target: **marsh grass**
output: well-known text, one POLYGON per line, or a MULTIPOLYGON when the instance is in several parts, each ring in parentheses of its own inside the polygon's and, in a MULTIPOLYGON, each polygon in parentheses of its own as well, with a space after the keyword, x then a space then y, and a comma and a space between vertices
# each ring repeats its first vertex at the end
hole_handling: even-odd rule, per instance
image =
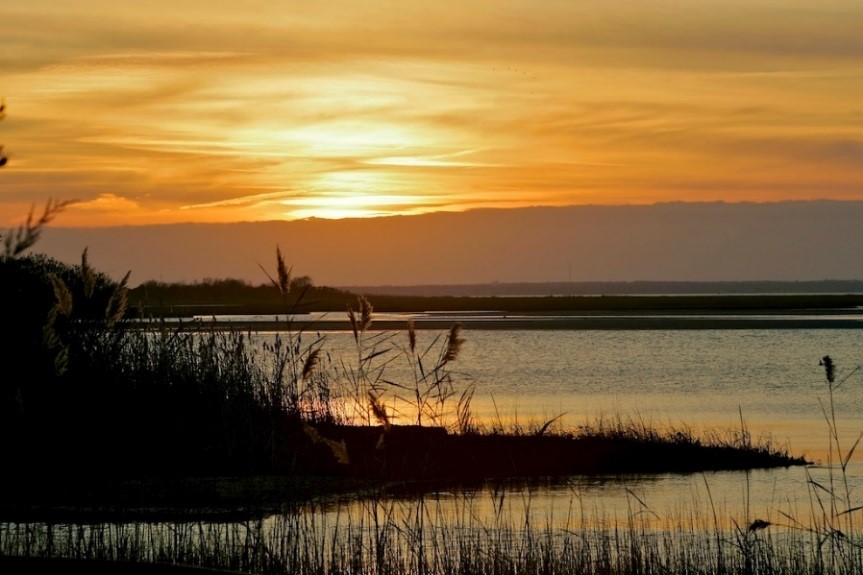
MULTIPOLYGON (((249 331, 209 328, 205 322, 168 322, 147 312, 148 301, 129 302, 126 281, 113 282, 92 268, 84 250, 79 267, 64 266, 22 256, 64 204, 51 201, 38 221, 31 216, 18 230, 5 235, 10 247, 2 259, 3 289, 30 290, 39 297, 17 309, 11 337, 4 340, 17 374, 3 381, 3 430, 14 439, 10 461, 38 477, 71 467, 94 477, 181 476, 200 474, 250 474, 334 472, 342 465, 344 450, 332 451, 341 439, 326 435, 336 425, 380 426, 384 433, 373 447, 378 450, 395 442, 395 426, 430 427, 472 439, 494 435, 562 440, 567 433, 555 431, 556 416, 527 430, 486 429, 470 412, 475 383, 464 373, 453 369, 465 341, 460 323, 425 340, 409 322, 404 332, 373 330, 374 309, 362 295, 347 311, 354 342, 354 353, 335 358, 328 353, 326 336, 295 320, 309 284, 292 281, 292 270, 277 246, 274 274, 261 267, 284 305, 284 315, 271 339, 249 331), (407 377, 393 378, 391 368, 397 361, 408 364, 407 377), (132 309, 148 322, 128 322, 128 312, 132 309), (18 282, 26 273, 28 284, 18 282)), ((650 437, 648 428, 582 429, 581 439, 597 440, 602 432, 608 440, 675 442, 678 436, 650 437)), ((423 436, 413 432, 401 448, 411 450, 410 438, 423 436)), ((460 453, 469 458, 470 445, 460 453)), ((17 291, 4 301, 16 301, 17 291)))
MULTIPOLYGON (((412 325, 406 327, 406 341, 394 332, 374 332, 372 305, 362 297, 348 313, 355 345, 354 357, 333 359, 326 353, 326 340, 307 326, 294 325, 290 311, 302 294, 291 294, 291 272, 278 249, 276 272, 270 279, 287 309, 276 336, 262 345, 253 332, 208 329, 201 324, 170 323, 154 316, 148 329, 131 328, 124 321, 126 282, 111 282, 90 267, 84 252, 80 266, 71 270, 21 258, 47 220, 25 224, 3 256, 4 272, 33 263, 53 296, 43 315, 19 315, 37 326, 40 338, 14 348, 19 375, 3 381, 3 434, 12 439, 6 462, 22 473, 6 476, 5 497, 25 498, 56 487, 55 476, 75 470, 90 488, 103 478, 319 473, 348 445, 323 434, 337 425, 360 423, 379 437, 368 451, 371 460, 395 451, 398 419, 454 433, 459 443, 444 443, 443 458, 458 466, 470 461, 483 479, 533 473, 567 474, 573 469, 540 467, 542 462, 562 460, 556 446, 579 443, 581 459, 605 457, 603 470, 620 471, 623 464, 652 472, 672 461, 693 465, 693 452, 747 468, 759 462, 774 465, 803 463, 767 442, 753 440, 741 415, 741 429, 728 436, 701 436, 686 428, 660 430, 640 420, 600 419, 571 432, 561 427, 560 416, 507 428, 501 419, 486 430, 469 413, 474 387, 452 370, 464 341, 459 324, 422 346, 412 325), (414 380, 394 381, 387 376, 394 361, 408 361, 414 380)), ((827 482, 808 476, 812 502, 805 518, 791 510, 780 512, 783 521, 746 517, 723 518, 713 505, 706 521, 702 512, 665 521, 633 491, 626 516, 595 523, 571 508, 563 525, 508 507, 508 491, 493 490, 491 520, 475 515, 469 498, 454 518, 421 492, 407 504, 383 496, 364 498, 359 513, 330 507, 292 508, 277 517, 229 523, 204 522, 71 524, 13 523, 0 524, 0 555, 163 562, 219 567, 257 573, 501 573, 860 573, 862 565, 858 523, 862 507, 855 504, 846 474, 861 437, 847 446, 841 439, 835 409, 836 393, 848 378, 837 380, 833 363, 824 357, 828 396, 823 408, 830 439, 827 482)), ((416 440, 424 434, 406 434, 405 452, 418 452, 416 440)))
MULTIPOLYGON (((12 460, 39 476, 71 466, 94 478, 156 476, 342 473, 373 477, 377 466, 412 479, 432 473, 450 480, 461 465, 465 480, 516 474, 540 475, 599 471, 674 470, 668 463, 678 459, 694 465, 763 466, 801 463, 774 449, 741 440, 737 445, 721 444, 681 430, 661 431, 642 423, 600 421, 571 433, 560 425, 561 414, 523 428, 517 423, 506 429, 501 421, 488 428, 475 420, 469 408, 476 387, 470 377, 453 369, 464 342, 461 324, 425 338, 408 323, 405 332, 372 330, 375 312, 363 296, 348 312, 355 353, 333 359, 328 353, 326 336, 294 322, 294 307, 287 308, 273 335, 264 338, 250 331, 210 328, 203 322, 169 322, 153 316, 146 329, 129 326, 122 317, 127 307, 125 281, 112 285, 89 266, 85 251, 80 265, 64 278, 50 274, 54 300, 43 329, 47 354, 53 358, 54 373, 27 381, 18 411, 10 410, 9 428, 19 436, 12 460), (358 447, 342 436, 355 425, 382 429, 376 440, 358 447), (75 437, 98 438, 100 448, 79 452, 69 447, 75 437), (396 380, 389 376, 394 362, 408 362, 408 378, 396 380), (445 431, 445 436, 405 429, 404 423, 445 431), (702 458, 681 457, 680 449, 701 450, 702 458), (704 458, 726 447, 717 463, 704 458), (580 468, 566 461, 586 462, 580 468)), ((291 294, 291 271, 277 248, 272 285, 290 306, 301 306, 301 298, 291 294)))
MULTIPOLYGON (((31 479, 72 467, 91 479, 212 474, 310 473, 332 471, 326 455, 334 443, 309 431, 311 426, 351 423, 388 425, 405 412, 401 390, 414 389, 416 419, 441 424, 455 384, 448 366, 456 359, 461 342, 458 325, 422 352, 411 350, 419 365, 415 382, 388 380, 387 367, 399 359, 394 332, 372 332, 372 304, 360 296, 357 311, 348 308, 355 341, 355 358, 332 358, 326 350, 326 337, 295 320, 308 284, 295 282, 280 250, 276 248, 276 273, 267 275, 285 307, 274 336, 265 338, 249 331, 208 328, 204 322, 172 322, 148 314, 146 300, 138 303, 135 322, 128 321, 128 276, 116 283, 91 268, 85 249, 79 266, 73 267, 22 254, 36 242, 42 229, 66 204, 50 202, 41 218, 29 217, 23 226, 5 235, 6 253, 0 257, 0 280, 7 302, 18 301, 20 291, 30 298, 17 307, 4 342, 13 375, 2 382, 3 433, 13 439, 8 461, 26 472, 10 479, 25 486, 31 479), (437 352, 438 360, 425 368, 425 356, 437 352), (74 449, 75 441, 89 447, 74 449)), ((462 422, 468 422, 467 404, 462 402, 462 422)))
POLYGON ((544 513, 531 511, 531 495, 490 489, 480 493, 456 495, 454 506, 428 496, 408 501, 377 497, 358 502, 308 506, 265 519, 235 523, 154 523, 82 525, 7 524, 0 527, 0 554, 10 556, 53 557, 198 565, 256 573, 340 574, 483 574, 549 573, 618 575, 642 573, 759 574, 819 574, 860 573, 860 553, 837 555, 823 552, 816 532, 777 523, 763 529, 734 526, 742 518, 726 517, 698 509, 680 510, 663 517, 630 490, 623 515, 587 511, 579 498, 544 513))

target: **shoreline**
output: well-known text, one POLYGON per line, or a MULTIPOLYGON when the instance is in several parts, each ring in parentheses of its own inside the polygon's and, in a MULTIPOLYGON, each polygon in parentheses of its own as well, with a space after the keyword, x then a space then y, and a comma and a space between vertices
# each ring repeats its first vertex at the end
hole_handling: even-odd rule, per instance
MULTIPOLYGON (((453 314, 452 316, 429 318, 413 318, 415 330, 444 330, 459 322, 465 330, 697 330, 834 329, 863 329, 863 316, 835 317, 775 317, 755 316, 751 317, 714 315, 681 316, 653 316, 649 315, 617 316, 558 316, 550 317, 509 315, 502 317, 481 317, 453 314)), ((181 325, 201 330, 236 330, 260 332, 285 331, 349 331, 353 328, 348 320, 317 319, 284 321, 250 320, 206 320, 190 318, 181 325)), ((374 319, 370 329, 378 331, 404 330, 407 326, 406 319, 374 319)), ((176 323, 168 322, 169 326, 176 323)))

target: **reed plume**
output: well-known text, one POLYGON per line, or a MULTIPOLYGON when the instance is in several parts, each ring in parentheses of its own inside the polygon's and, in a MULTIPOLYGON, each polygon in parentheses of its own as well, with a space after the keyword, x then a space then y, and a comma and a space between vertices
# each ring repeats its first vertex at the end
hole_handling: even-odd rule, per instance
POLYGON ((52 275, 50 278, 55 298, 55 303, 54 307, 55 313, 61 316, 70 317, 73 311, 73 298, 72 293, 64 281, 58 275, 52 275))
POLYGON ((291 269, 287 268, 279 247, 277 245, 277 267, 278 283, 277 287, 282 295, 286 295, 290 290, 290 281, 291 269))
POLYGON ((371 327, 373 308, 371 304, 364 296, 360 296, 359 300, 360 318, 360 330, 364 332, 371 327))
POLYGON ((282 254, 278 245, 276 248, 277 268, 277 275, 274 279, 267 271, 262 264, 258 265, 267 276, 270 281, 277 290, 284 300, 290 291, 291 283, 291 275, 292 269, 286 265, 282 254))
POLYGON ((834 383, 835 379, 835 366, 831 357, 828 355, 823 357, 819 364, 824 367, 825 371, 825 375, 827 380, 830 384, 834 383))
POLYGON ((310 424, 304 422, 303 427, 304 433, 310 438, 313 443, 325 445, 330 451, 338 463, 344 465, 348 465, 350 461, 346 443, 344 439, 338 442, 323 436, 310 424))
POLYGON ((446 351, 443 358, 443 363, 447 363, 456 360, 460 352, 462 345, 465 340, 459 336, 463 327, 461 323, 455 323, 452 327, 448 336, 446 351))
POLYGON ((88 248, 85 248, 82 253, 80 275, 84 296, 89 299, 93 297, 96 285, 96 275, 89 263, 88 252, 88 248))
POLYGON ((309 352, 304 362, 302 372, 302 379, 307 380, 315 368, 319 364, 320 358, 321 348, 316 348, 309 352))
POLYGON ((358 312, 355 312, 353 308, 348 305, 348 315, 355 341, 359 342, 359 336, 370 328, 372 321, 373 306, 366 297, 362 295, 358 297, 358 312))
POLYGON ((411 318, 407 323, 409 346, 411 353, 415 353, 416 349, 416 344, 417 340, 416 337, 416 333, 414 321, 411 318))
POLYGON ((113 327, 125 318, 128 307, 128 282, 131 272, 127 272, 123 278, 112 291, 105 310, 105 316, 108 327, 113 327))
POLYGON ((369 402, 371 411, 377 421, 388 431, 391 425, 390 417, 387 413, 385 408, 381 402, 379 397, 375 396, 373 392, 369 390, 368 394, 369 402))

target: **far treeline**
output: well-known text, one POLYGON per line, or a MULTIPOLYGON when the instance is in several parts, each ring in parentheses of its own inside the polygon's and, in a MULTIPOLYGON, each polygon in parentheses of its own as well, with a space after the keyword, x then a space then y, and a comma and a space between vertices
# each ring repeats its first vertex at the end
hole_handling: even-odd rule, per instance
MULTIPOLYGON (((625 293, 612 290, 602 295, 418 295, 386 293, 375 288, 361 288, 343 289, 315 286, 309 277, 303 276, 292 279, 288 303, 268 284, 253 285, 240 279, 210 279, 193 283, 169 283, 150 281, 130 290, 129 302, 154 317, 179 317, 233 314, 284 314, 286 302, 296 312, 339 312, 355 306, 359 295, 364 295, 379 312, 460 311, 491 310, 515 313, 572 312, 724 312, 810 310, 814 311, 852 309, 863 305, 863 289, 831 290, 832 285, 823 284, 820 290, 813 289, 809 293, 788 289, 785 283, 769 284, 778 289, 746 292, 740 289, 742 284, 727 284, 736 289, 718 290, 702 293, 692 289, 697 284, 681 283, 676 290, 666 288, 662 295, 648 291, 625 293)), ((661 282, 667 288, 673 284, 661 282)), ((639 283, 630 285, 645 287, 639 283)))
POLYGON ((500 282, 438 285, 434 284, 416 285, 337 286, 351 292, 388 295, 423 296, 555 296, 578 295, 588 296, 607 295, 707 295, 842 294, 863 294, 863 280, 833 280, 788 281, 589 281, 547 282, 500 282))

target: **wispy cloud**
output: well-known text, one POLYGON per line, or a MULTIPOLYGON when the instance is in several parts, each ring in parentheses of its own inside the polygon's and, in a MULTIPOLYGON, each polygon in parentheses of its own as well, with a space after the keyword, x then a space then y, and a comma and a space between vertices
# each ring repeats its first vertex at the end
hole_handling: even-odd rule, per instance
MULTIPOLYGON (((340 0, 294 8, 262 0, 233 5, 155 0, 145 10, 108 0, 32 1, 0 7, 0 82, 10 110, 0 129, 10 163, 1 176, 14 190, 0 198, 0 211, 16 211, 24 201, 59 195, 107 206, 110 198, 128 198, 127 216, 142 221, 296 218, 316 208, 301 201, 339 197, 342 213, 379 210, 390 212, 538 204, 621 203, 699 199, 750 200, 810 197, 863 198, 860 143, 863 115, 858 96, 863 49, 859 34, 863 4, 849 0, 827 0, 822 3, 725 0, 623 2, 540 0, 416 3, 340 0)), ((102 211, 81 208, 79 221, 98 225, 102 211)))
POLYGON ((204 203, 180 206, 180 209, 187 210, 191 210, 205 208, 246 206, 262 206, 278 204, 282 204, 296 197, 296 192, 288 192, 280 191, 274 192, 248 195, 204 203))

